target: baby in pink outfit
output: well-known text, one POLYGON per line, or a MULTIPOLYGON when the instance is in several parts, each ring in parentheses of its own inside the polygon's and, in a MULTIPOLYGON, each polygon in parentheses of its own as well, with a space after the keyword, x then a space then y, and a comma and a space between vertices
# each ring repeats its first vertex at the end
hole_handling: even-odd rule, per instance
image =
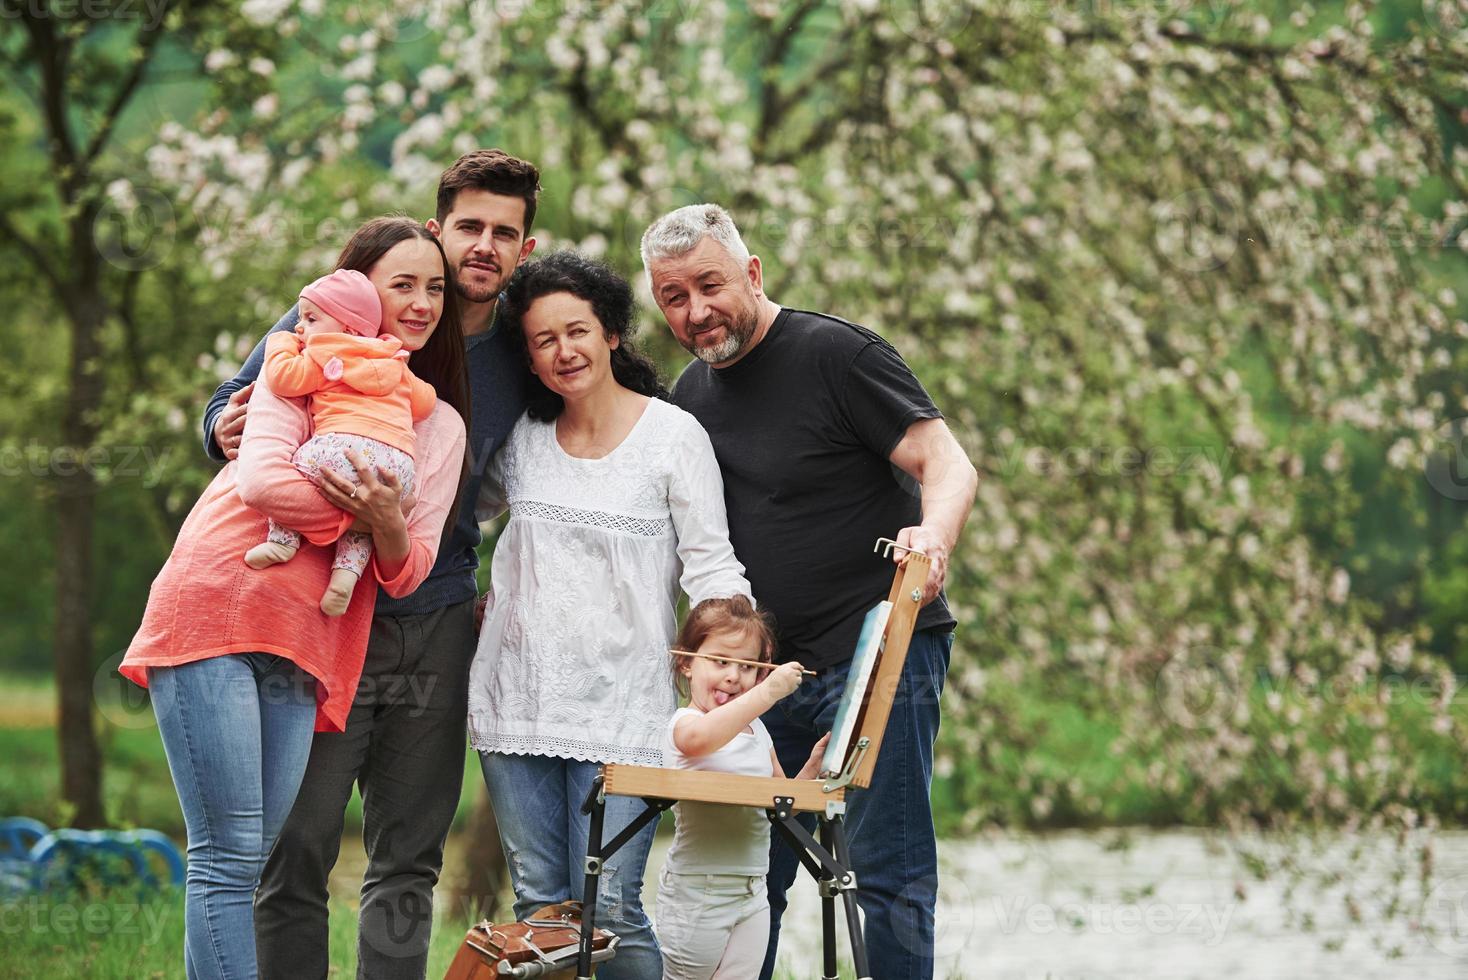
MULTIPOLYGON (((360 271, 338 270, 309 284, 300 294, 299 320, 294 333, 281 331, 268 336, 263 373, 272 392, 285 397, 309 396, 314 435, 292 457, 297 468, 319 486, 321 469, 328 468, 357 484, 360 480, 346 453, 356 451, 371 465, 398 477, 404 496, 411 492, 414 478, 414 422, 428 418, 437 402, 434 387, 412 375, 400 339, 380 332, 381 304, 376 288, 360 271)), ((347 531, 339 538, 331 577, 319 606, 327 616, 343 615, 371 556, 371 535, 360 531, 347 531)), ((271 522, 266 540, 245 554, 245 562, 256 570, 292 559, 301 544, 300 534, 271 522)))

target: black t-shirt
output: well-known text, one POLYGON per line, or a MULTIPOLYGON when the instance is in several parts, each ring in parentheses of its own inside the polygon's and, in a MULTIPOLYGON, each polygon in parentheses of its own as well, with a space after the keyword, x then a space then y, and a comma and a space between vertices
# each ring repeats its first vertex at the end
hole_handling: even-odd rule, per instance
MULTIPOLYGON (((943 416, 893 346, 866 328, 822 314, 782 309, 761 343, 733 365, 717 370, 698 360, 686 367, 673 390, 673 403, 693 414, 709 433, 723 476, 732 544, 747 571, 757 601, 776 617, 781 642, 780 657, 818 669, 845 661, 852 656, 865 612, 888 595, 895 567, 871 550, 877 537, 894 537, 901 528, 921 524, 920 487, 888 459, 912 422, 943 416)), ((942 594, 919 613, 917 629, 956 625, 942 594)))

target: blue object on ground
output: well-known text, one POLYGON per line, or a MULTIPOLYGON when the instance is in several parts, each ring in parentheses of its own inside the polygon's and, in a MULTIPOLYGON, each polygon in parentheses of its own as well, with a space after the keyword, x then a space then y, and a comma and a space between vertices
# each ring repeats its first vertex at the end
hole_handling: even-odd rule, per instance
POLYGON ((186 864, 176 845, 166 835, 154 830, 113 831, 51 830, 34 818, 16 817, 0 819, 0 894, 45 891, 61 887, 75 887, 90 879, 113 886, 135 883, 150 888, 182 885, 186 864))

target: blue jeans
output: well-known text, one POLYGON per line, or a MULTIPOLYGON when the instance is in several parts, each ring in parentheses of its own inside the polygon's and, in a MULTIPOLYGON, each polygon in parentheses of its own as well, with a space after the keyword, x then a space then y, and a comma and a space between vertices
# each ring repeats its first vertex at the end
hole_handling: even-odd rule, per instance
MULTIPOLYGON (((870 787, 848 791, 845 827, 864 920, 864 931, 873 980, 930 980, 933 974, 934 921, 938 878, 936 843, 929 792, 933 766, 933 748, 939 728, 939 702, 949 663, 954 634, 940 629, 914 632, 870 787)), ((842 665, 806 682, 762 717, 786 773, 799 772, 818 738, 831 729, 846 680, 846 665, 842 665)), ((796 856, 778 835, 773 835, 768 880, 771 921, 770 940, 761 980, 772 977, 787 892, 800 870, 796 856)), ((814 828, 814 816, 806 814, 802 821, 814 828)))
POLYGON ((148 670, 151 699, 186 826, 188 840, 185 909, 185 971, 189 980, 257 977, 252 901, 265 861, 297 794, 310 750, 316 710, 315 681, 289 660, 266 653, 243 653, 218 656, 174 667, 159 667, 148 670))
MULTIPOLYGON (((600 768, 600 764, 553 757, 480 752, 481 766, 494 810, 516 898, 513 914, 520 920, 547 904, 582 898, 590 819, 580 809, 600 768)), ((604 980, 661 980, 662 956, 641 902, 644 872, 658 820, 654 819, 604 863, 596 910, 596 924, 621 938, 616 956, 596 971, 604 980)), ((605 804, 603 843, 609 842, 645 809, 641 799, 608 795, 605 804)))

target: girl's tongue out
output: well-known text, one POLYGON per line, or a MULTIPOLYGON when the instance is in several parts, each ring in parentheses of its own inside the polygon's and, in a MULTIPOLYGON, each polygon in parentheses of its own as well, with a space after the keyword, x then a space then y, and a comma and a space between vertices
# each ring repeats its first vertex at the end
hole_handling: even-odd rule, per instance
POLYGON ((716 706, 721 706, 728 703, 732 699, 733 695, 720 689, 716 689, 711 693, 716 706))

